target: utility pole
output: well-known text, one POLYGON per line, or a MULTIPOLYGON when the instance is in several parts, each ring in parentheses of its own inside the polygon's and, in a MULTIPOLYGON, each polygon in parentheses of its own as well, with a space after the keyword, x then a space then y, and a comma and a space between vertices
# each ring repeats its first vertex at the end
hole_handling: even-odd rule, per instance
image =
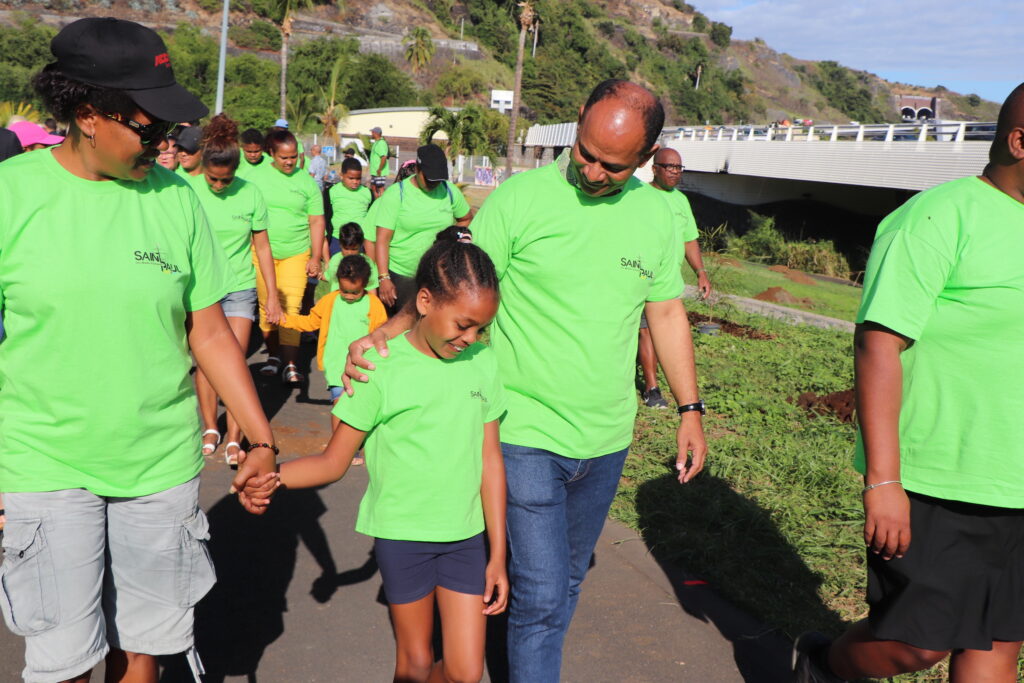
POLYGON ((538 18, 530 0, 524 0, 517 5, 522 8, 520 15, 520 29, 511 115, 510 116, 506 155, 506 165, 505 178, 511 178, 514 153, 517 146, 517 127, 521 96, 522 74, 526 35, 527 31, 535 31, 538 18))
POLYGON ((223 112, 224 92, 226 69, 226 53, 230 0, 223 0, 223 8, 221 28, 218 71, 216 95, 216 102, 214 111, 214 115, 223 112))

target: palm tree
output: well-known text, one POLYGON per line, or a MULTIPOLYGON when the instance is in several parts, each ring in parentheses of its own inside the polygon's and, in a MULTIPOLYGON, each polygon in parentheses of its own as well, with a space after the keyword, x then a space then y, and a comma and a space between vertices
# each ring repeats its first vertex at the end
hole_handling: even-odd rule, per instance
POLYGON ((323 111, 318 117, 323 126, 322 136, 334 146, 338 145, 338 125, 348 116, 348 109, 340 100, 340 96, 347 88, 347 84, 342 81, 342 72, 348 61, 348 55, 341 55, 335 61, 330 74, 327 87, 321 89, 321 104, 323 111))
POLYGON ((282 38, 280 58, 281 64, 280 87, 280 118, 286 118, 287 96, 287 66, 289 43, 294 15, 296 10, 313 6, 313 0, 271 0, 274 13, 281 18, 279 22, 282 34, 282 38))
POLYGON ((406 45, 405 58, 410 64, 416 74, 423 68, 430 63, 435 53, 436 48, 430 33, 425 27, 420 26, 414 28, 404 37, 402 43, 406 45))
POLYGON ((478 104, 471 104, 457 111, 452 111, 444 107, 436 106, 430 109, 428 119, 420 135, 421 144, 430 144, 437 132, 444 132, 448 138, 447 151, 449 158, 455 157, 460 182, 461 180, 464 155, 492 153, 483 123, 483 113, 478 104))
POLYGON ((511 177, 513 160, 516 144, 517 127, 521 93, 523 63, 526 35, 527 31, 534 31, 539 20, 530 0, 523 0, 519 5, 522 9, 520 15, 520 29, 513 95, 512 109, 510 115, 509 129, 506 154, 506 163, 505 178, 511 177))
POLYGON ((316 117, 316 98, 314 94, 310 93, 302 93, 297 96, 288 99, 286 103, 286 117, 290 124, 289 128, 293 133, 297 135, 307 129, 311 118, 316 117))

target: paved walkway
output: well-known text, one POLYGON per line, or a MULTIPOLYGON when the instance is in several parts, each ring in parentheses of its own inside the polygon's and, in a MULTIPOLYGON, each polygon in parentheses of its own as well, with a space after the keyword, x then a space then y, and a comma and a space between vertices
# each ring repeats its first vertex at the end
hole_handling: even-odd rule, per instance
MULTIPOLYGON (((221 461, 211 457, 202 476, 201 502, 211 521, 211 548, 220 582, 197 609, 197 638, 209 682, 246 681, 252 683, 390 681, 393 662, 393 638, 369 539, 353 532, 355 513, 366 483, 365 467, 354 468, 342 482, 317 490, 283 492, 265 517, 249 517, 227 492, 232 473, 221 461)), ((566 645, 563 681, 588 683, 672 681, 773 683, 787 680, 788 644, 713 594, 708 587, 676 567, 659 565, 635 532, 610 520, 601 538, 566 645)), ((321 374, 312 373, 310 395, 268 384, 264 399, 285 458, 316 452, 328 440, 328 401, 321 374)), ((23 659, 21 641, 0 628, 0 683, 18 681, 23 659)), ((503 681, 501 621, 495 618, 489 644, 488 681, 503 681)), ((162 681, 188 681, 179 658, 169 658, 162 681)))

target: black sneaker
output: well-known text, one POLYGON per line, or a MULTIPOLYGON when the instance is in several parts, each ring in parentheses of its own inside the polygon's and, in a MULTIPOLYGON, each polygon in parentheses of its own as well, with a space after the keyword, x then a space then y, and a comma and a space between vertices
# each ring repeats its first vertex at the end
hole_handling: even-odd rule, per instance
POLYGON ((844 683, 844 679, 838 677, 828 670, 825 661, 826 650, 832 641, 822 633, 816 632, 805 632, 795 640, 792 652, 792 659, 793 675, 791 679, 792 683, 844 683))
POLYGON ((647 407, 659 409, 663 409, 668 408, 668 404, 661 394, 659 387, 654 387, 642 393, 642 399, 647 407))

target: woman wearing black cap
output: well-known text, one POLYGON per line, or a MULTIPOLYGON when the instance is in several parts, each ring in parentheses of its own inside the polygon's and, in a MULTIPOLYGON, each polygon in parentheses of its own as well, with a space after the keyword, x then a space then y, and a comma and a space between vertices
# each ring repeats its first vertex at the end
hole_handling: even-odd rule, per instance
MULTIPOLYGON (((203 466, 195 397, 189 378, 189 349, 253 443, 236 483, 274 471, 276 447, 240 350, 218 304, 230 285, 227 263, 188 184, 153 163, 173 122, 204 117, 207 107, 176 83, 165 46, 156 33, 135 23, 111 19, 83 19, 66 26, 50 44, 56 60, 34 79, 34 87, 55 117, 69 126, 67 141, 52 150, 24 155, 0 165, 0 300, 8 335, 0 346, 0 477, 7 512, 0 603, 5 623, 26 641, 26 681, 87 681, 92 668, 106 657, 107 680, 157 681, 156 656, 187 651, 195 673, 201 668, 193 648, 192 609, 215 581, 205 542, 209 527, 198 505, 198 475, 203 466)), ((261 501, 242 499, 250 511, 261 511, 261 501)))
POLYGON ((376 236, 375 258, 379 271, 379 297, 388 308, 389 316, 400 310, 415 293, 414 277, 420 259, 433 242, 437 232, 453 224, 461 226, 469 225, 472 217, 471 208, 459 188, 448 181, 449 174, 445 154, 437 145, 429 144, 417 148, 416 176, 391 184, 378 201, 375 214, 376 236))

